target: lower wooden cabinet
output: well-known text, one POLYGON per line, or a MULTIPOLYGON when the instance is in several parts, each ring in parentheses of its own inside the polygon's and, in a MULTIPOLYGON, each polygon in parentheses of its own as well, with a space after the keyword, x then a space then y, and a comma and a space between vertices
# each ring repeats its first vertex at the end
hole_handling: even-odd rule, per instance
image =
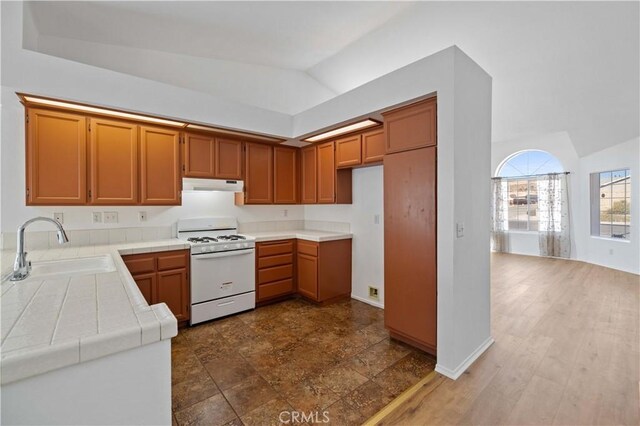
POLYGON ((295 292, 294 273, 294 262, 295 240, 280 240, 271 242, 260 242, 256 244, 256 303, 262 303, 268 301, 277 300, 283 297, 289 296, 295 292))
POLYGON ((320 243, 303 240, 297 240, 297 286, 299 294, 316 302, 327 302, 351 296, 351 257, 352 243, 350 239, 330 241, 320 243))
POLYGON ((181 326, 187 324, 190 318, 189 250, 172 251, 131 255, 123 256, 124 262, 141 292, 149 304, 165 303, 172 312, 181 326))

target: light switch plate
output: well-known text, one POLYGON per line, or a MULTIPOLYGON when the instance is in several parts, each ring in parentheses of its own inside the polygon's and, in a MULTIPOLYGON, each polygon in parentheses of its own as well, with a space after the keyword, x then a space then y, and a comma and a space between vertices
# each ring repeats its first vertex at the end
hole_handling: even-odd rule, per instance
POLYGON ((464 235, 464 223, 460 222, 459 221, 456 225, 456 232, 457 238, 462 238, 464 235))
POLYGON ((102 223, 103 220, 102 215, 103 217, 102 212, 92 212, 92 222, 95 223, 102 223))
POLYGON ((145 211, 140 211, 138 214, 139 220, 140 222, 144 222, 147 221, 147 212, 145 211))
POLYGON ((105 212, 104 215, 104 223, 117 223, 118 221, 118 213, 116 212, 105 212))
POLYGON ((53 213, 53 218, 61 224, 65 223, 64 222, 64 218, 63 213, 59 212, 60 213, 53 213))

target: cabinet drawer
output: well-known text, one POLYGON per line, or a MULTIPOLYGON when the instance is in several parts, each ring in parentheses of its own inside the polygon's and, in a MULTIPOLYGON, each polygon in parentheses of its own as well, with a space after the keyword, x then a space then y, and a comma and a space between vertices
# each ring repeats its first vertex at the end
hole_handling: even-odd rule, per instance
POLYGON ((261 285, 258 286, 258 300, 263 300, 285 295, 292 293, 294 289, 293 286, 293 279, 288 279, 261 285))
POLYGON ((293 253, 293 241, 288 240, 283 242, 264 244, 266 243, 260 243, 258 247, 258 257, 273 256, 273 255, 286 254, 293 253))
POLYGON ((155 272, 155 257, 152 255, 135 255, 133 256, 129 256, 123 257, 123 259, 127 268, 132 275, 141 274, 152 272, 155 272))
POLYGON ((282 255, 270 256, 266 257, 262 257, 258 259, 258 268, 260 269, 269 268, 282 265, 293 264, 293 254, 284 254, 282 255))
POLYGON ((160 254, 157 256, 158 262, 158 270, 160 271, 176 269, 182 268, 186 268, 188 264, 188 253, 185 249, 185 251, 176 251, 168 252, 164 254, 160 254))
POLYGON ((261 284, 285 279, 293 277, 293 269, 292 265, 286 265, 266 269, 258 270, 258 283, 261 284))
POLYGON ((298 241, 297 250, 298 253, 306 254, 312 256, 317 257, 318 255, 318 244, 314 242, 302 241, 298 241))

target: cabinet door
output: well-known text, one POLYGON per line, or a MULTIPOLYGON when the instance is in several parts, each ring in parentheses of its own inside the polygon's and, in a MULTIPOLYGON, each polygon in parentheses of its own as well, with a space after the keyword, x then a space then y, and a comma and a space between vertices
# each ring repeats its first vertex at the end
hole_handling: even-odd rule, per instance
POLYGON ((360 165, 362 162, 361 135, 356 135, 340 139, 335 142, 336 146, 336 167, 350 167, 360 165))
POLYGON ((92 118, 89 125, 90 141, 89 149, 90 165, 90 203, 104 205, 130 205, 138 203, 138 125, 131 123, 92 118))
POLYGON ((140 130, 141 152, 140 160, 141 184, 141 204, 154 205, 180 205, 181 201, 179 135, 178 131, 167 129, 141 126, 140 130))
POLYGON ((384 156, 384 255, 385 297, 385 323, 390 329, 421 343, 435 351, 436 345, 437 299, 436 263, 436 147, 430 147, 384 156))
POLYGON ((215 147, 215 177, 222 179, 229 179, 242 180, 242 142, 240 141, 216 138, 215 147))
POLYGON ((87 199, 86 174, 86 138, 87 130, 85 117, 81 115, 34 109, 28 109, 27 143, 26 147, 27 169, 27 205, 78 205, 85 204, 87 199))
POLYGON ((302 161, 301 162, 301 204, 313 204, 317 203, 317 146, 309 146, 301 150, 302 161))
POLYGON ((298 197, 298 164, 297 149, 278 147, 274 147, 274 202, 277 204, 293 204, 297 203, 298 197))
POLYGON ((437 140, 436 133, 436 97, 431 99, 407 106, 395 110, 384 114, 385 124, 385 153, 390 153, 399 152, 424 147, 436 145, 437 140))
POLYGON ((336 176, 334 142, 330 142, 318 146, 317 152, 318 158, 318 203, 326 203, 330 204, 335 202, 335 188, 336 176))
POLYGON ((298 292, 304 296, 308 297, 314 300, 317 300, 318 294, 318 258, 310 255, 298 253, 297 256, 297 278, 298 292))
POLYGON ((246 177, 245 181, 246 191, 246 203, 257 204, 271 204, 273 201, 273 148, 268 145, 250 143, 246 143, 246 177))
POLYGON ((132 276, 137 285, 145 299, 149 305, 157 303, 155 300, 156 280, 156 273, 149 273, 145 274, 140 274, 132 276))
POLYGON ((189 308, 190 304, 189 295, 189 287, 186 269, 176 269, 178 270, 163 271, 157 272, 156 298, 155 303, 166 303, 168 307, 174 315, 178 321, 184 321, 189 319, 189 308))
POLYGON ((380 129, 378 130, 369 132, 362 134, 362 149, 363 163, 370 163, 379 162, 383 160, 385 150, 384 141, 384 129, 380 129))
POLYGON ((186 134, 184 142, 184 176, 198 178, 214 178, 214 138, 206 135, 190 134, 186 134))

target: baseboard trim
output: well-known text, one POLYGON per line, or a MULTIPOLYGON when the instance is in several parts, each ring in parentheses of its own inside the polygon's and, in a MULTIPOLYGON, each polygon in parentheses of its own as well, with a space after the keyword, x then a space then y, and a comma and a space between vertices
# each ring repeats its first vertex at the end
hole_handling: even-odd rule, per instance
POLYGON ((351 298, 362 302, 381 309, 384 309, 384 305, 382 303, 370 300, 370 299, 365 298, 351 294, 351 298))
POLYGON ((494 343, 494 339, 491 336, 486 340, 463 361, 459 366, 452 370, 439 364, 436 364, 435 371, 451 379, 456 380, 463 374, 474 361, 478 358, 494 343))

